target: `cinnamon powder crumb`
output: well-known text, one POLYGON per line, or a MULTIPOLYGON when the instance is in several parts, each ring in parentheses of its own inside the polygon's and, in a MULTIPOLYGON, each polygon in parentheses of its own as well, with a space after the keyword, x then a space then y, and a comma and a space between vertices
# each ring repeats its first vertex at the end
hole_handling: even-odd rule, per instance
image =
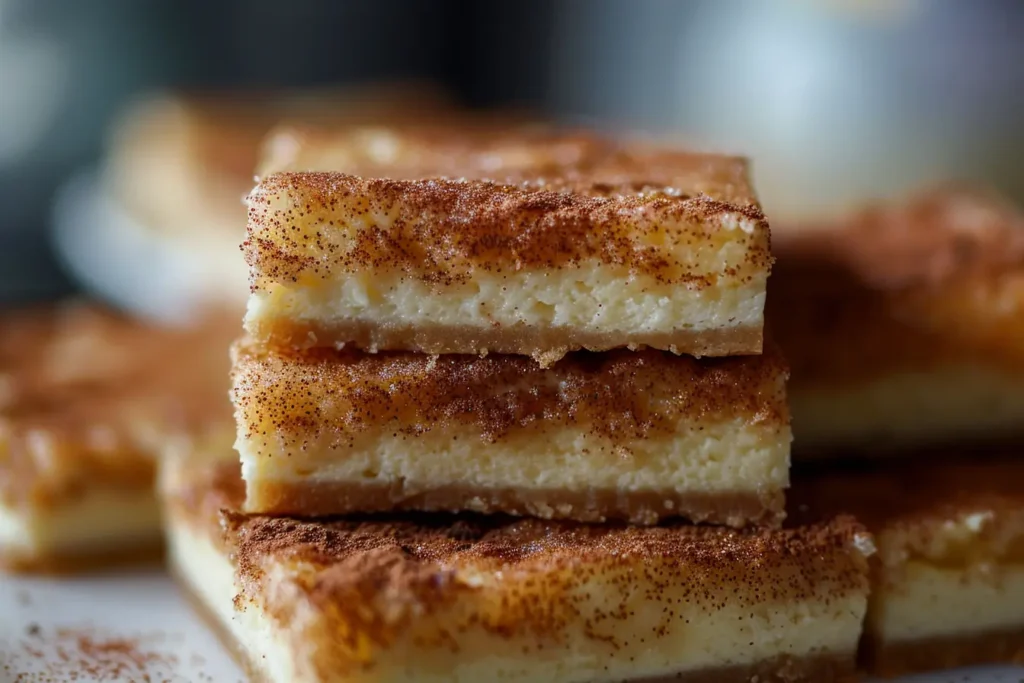
POLYGON ((13 674, 12 680, 18 683, 62 683, 76 681, 130 681, 140 683, 171 683, 179 679, 173 675, 178 663, 175 655, 161 652, 153 646, 163 636, 152 636, 141 638, 113 637, 98 632, 90 628, 70 628, 47 632, 34 622, 26 627, 26 636, 31 639, 4 648, 9 656, 3 667, 4 674, 13 674))

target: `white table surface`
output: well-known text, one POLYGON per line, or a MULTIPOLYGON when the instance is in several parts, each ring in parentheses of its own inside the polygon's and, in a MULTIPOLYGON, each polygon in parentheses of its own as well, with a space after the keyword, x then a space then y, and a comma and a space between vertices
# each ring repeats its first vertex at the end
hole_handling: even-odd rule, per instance
MULTIPOLYGON (((97 680, 111 683, 147 681, 154 683, 235 683, 245 678, 207 626, 195 615, 170 578, 157 569, 73 578, 29 578, 0 576, 0 683, 56 683, 97 680), (72 646, 78 634, 84 634, 98 644, 123 637, 137 643, 137 650, 150 656, 144 666, 126 665, 119 677, 110 673, 116 666, 98 666, 106 674, 95 677, 83 676, 74 661, 61 662, 59 648, 72 646)), ((938 673, 903 680, 908 683, 1024 683, 1024 668, 1003 667, 938 673)))

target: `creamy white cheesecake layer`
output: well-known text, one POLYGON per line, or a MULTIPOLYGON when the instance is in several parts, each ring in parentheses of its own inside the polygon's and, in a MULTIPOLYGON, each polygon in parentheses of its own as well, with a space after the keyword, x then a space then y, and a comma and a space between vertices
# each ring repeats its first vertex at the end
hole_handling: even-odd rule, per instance
POLYGON ((883 583, 873 586, 866 629, 884 642, 911 641, 946 636, 969 636, 973 634, 1024 627, 1024 565, 1003 565, 996 567, 977 566, 968 571, 911 561, 899 569, 899 575, 893 584, 883 583))
MULTIPOLYGON (((401 641, 368 671, 316 672, 315 659, 318 612, 300 592, 288 589, 303 570, 278 563, 267 566, 261 582, 262 598, 291 614, 286 625, 269 616, 252 601, 243 599, 241 611, 232 602, 238 590, 229 556, 188 523, 170 519, 169 542, 171 560, 177 572, 270 683, 316 683, 343 678, 353 683, 416 682, 430 683, 511 680, 541 683, 609 682, 748 665, 783 655, 798 658, 853 653, 867 604, 864 593, 837 594, 829 600, 816 598, 742 606, 710 595, 703 601, 691 594, 685 582, 655 586, 638 583, 630 599, 623 605, 621 590, 609 582, 628 580, 628 567, 621 576, 603 577, 601 581, 581 582, 577 589, 582 613, 629 613, 627 622, 619 618, 595 622, 597 631, 612 631, 624 647, 603 646, 592 637, 583 636, 583 624, 576 620, 564 633, 562 642, 545 651, 522 654, 514 636, 491 635, 482 630, 460 633, 457 654, 444 647, 420 647, 413 644, 418 635, 435 636, 447 620, 459 624, 458 607, 415 624, 401 641), (675 602, 671 625, 660 638, 648 639, 659 623, 665 623, 665 605, 675 602), (654 589, 662 596, 652 603, 643 596, 654 589)), ((488 601, 487 587, 505 581, 503 574, 461 572, 458 579, 484 589, 474 600, 488 601)), ((737 590, 753 590, 757 587, 739 586, 737 590)), ((491 609, 504 609, 498 602, 491 609)))
POLYGON ((796 382, 789 385, 789 395, 796 448, 841 447, 869 443, 913 444, 973 437, 989 439, 1018 432, 1024 424, 1024 377, 981 367, 962 366, 937 369, 919 373, 891 375, 857 384, 850 382, 828 389, 805 387, 796 382))
POLYGON ((94 490, 72 501, 47 508, 24 508, 0 507, 0 553, 21 560, 45 559, 56 556, 89 556, 122 549, 130 549, 133 544, 149 542, 160 537, 160 511, 153 492, 147 489, 139 491, 114 491, 94 490))
MULTIPOLYGON (((250 295, 246 317, 247 330, 257 335, 260 326, 284 318, 294 325, 320 325, 356 321, 384 327, 452 327, 513 328, 517 325, 590 334, 669 334, 682 331, 697 332, 735 328, 760 329, 763 323, 766 275, 755 275, 741 287, 732 284, 691 289, 675 284, 664 284, 652 277, 630 274, 595 261, 579 268, 517 273, 512 278, 477 271, 470 282, 438 289, 418 279, 394 273, 351 273, 328 279, 309 279, 296 286, 270 284, 250 295)), ((739 257, 728 253, 739 246, 726 244, 718 258, 725 264, 739 257)))
POLYGON ((260 509, 259 482, 381 484, 399 481, 409 495, 453 485, 484 490, 504 489, 543 490, 616 490, 622 493, 653 491, 735 494, 780 491, 788 486, 790 428, 779 424, 760 425, 752 417, 702 424, 691 419, 681 421, 673 435, 636 441, 627 447, 616 448, 583 426, 510 437, 489 444, 468 429, 464 434, 429 432, 408 438, 388 428, 363 434, 349 449, 330 448, 327 439, 288 452, 287 457, 266 457, 259 453, 282 453, 271 432, 257 433, 251 439, 240 437, 236 444, 249 494, 248 508, 260 509))

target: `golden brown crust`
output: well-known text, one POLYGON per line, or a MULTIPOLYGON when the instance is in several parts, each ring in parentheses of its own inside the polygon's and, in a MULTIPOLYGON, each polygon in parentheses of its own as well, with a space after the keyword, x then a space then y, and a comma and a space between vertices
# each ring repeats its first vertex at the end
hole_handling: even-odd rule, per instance
POLYGON ((712 286, 722 279, 741 283, 770 269, 768 226, 749 184, 744 159, 666 151, 542 129, 490 132, 475 136, 451 128, 445 133, 424 137, 392 131, 392 136, 413 148, 376 165, 361 158, 342 169, 359 176, 327 171, 274 173, 262 179, 249 197, 249 237, 243 246, 254 290, 275 283, 291 284, 358 271, 392 271, 441 287, 466 284, 477 269, 511 277, 521 270, 578 269, 600 263, 694 289, 712 286), (721 269, 703 269, 697 262, 704 253, 711 262, 728 229, 728 240, 739 242, 743 261, 721 269), (744 220, 746 229, 729 229, 723 223, 744 220))
MULTIPOLYGON (((558 328, 538 328, 526 326, 504 327, 500 326, 480 327, 420 324, 409 326, 394 326, 346 318, 333 324, 300 324, 288 319, 251 320, 246 323, 254 338, 266 340, 269 346, 307 348, 315 346, 348 347, 375 352, 379 350, 402 350, 432 354, 455 354, 467 348, 485 349, 490 353, 530 355, 544 368, 549 367, 569 352, 583 349, 596 352, 622 348, 622 334, 590 332, 570 327, 558 328)), ((738 326, 698 331, 683 329, 670 333, 630 334, 630 349, 652 348, 713 357, 756 354, 763 352, 764 339, 763 326, 738 326)))
POLYGON ((645 525, 655 524, 665 519, 682 517, 692 522, 720 524, 738 528, 753 524, 769 528, 780 528, 785 516, 785 494, 781 488, 738 492, 692 492, 673 489, 623 491, 618 489, 555 490, 540 488, 520 489, 508 488, 493 490, 467 485, 436 486, 425 492, 407 493, 401 480, 384 483, 337 483, 319 480, 293 481, 271 481, 262 478, 247 484, 247 505, 249 509, 268 514, 312 517, 337 514, 408 511, 502 513, 510 515, 526 515, 544 519, 569 519, 585 522, 601 522, 619 520, 645 525))
POLYGON ((1024 462, 1015 451, 1001 457, 978 457, 971 453, 898 462, 874 463, 864 462, 796 472, 789 495, 790 516, 797 522, 807 520, 808 516, 855 515, 874 535, 878 551, 873 560, 882 571, 881 580, 889 570, 898 578, 900 568, 911 558, 954 568, 988 563, 993 570, 1002 562, 1024 563, 1024 462), (978 528, 966 540, 960 530, 967 524, 978 528))
POLYGON ((1019 373, 1024 371, 1024 227, 1024 216, 997 198, 969 189, 940 187, 895 204, 874 206, 831 227, 777 230, 773 245, 776 258, 765 315, 792 366, 794 388, 863 382, 892 373, 925 371, 944 364, 977 364, 1019 373))
POLYGON ((233 393, 240 438, 250 438, 272 428, 282 449, 298 449, 316 439, 326 438, 340 447, 362 432, 383 427, 412 438, 429 431, 440 431, 455 425, 469 425, 485 442, 497 442, 513 432, 577 425, 619 445, 675 433, 682 418, 705 421, 743 417, 757 424, 787 426, 789 417, 785 399, 786 364, 771 346, 762 356, 702 359, 656 351, 570 354, 547 370, 531 359, 518 356, 428 356, 410 353, 367 354, 326 349, 274 350, 244 340, 233 347, 233 393))
POLYGON ((876 675, 891 678, 922 672, 996 663, 1015 663, 1024 665, 1024 617, 1021 625, 1015 628, 972 634, 958 633, 954 635, 901 642, 876 642, 866 638, 861 649, 862 667, 876 675))
POLYGON ((227 331, 215 326, 200 330, 173 332, 121 318, 110 312, 84 305, 75 304, 10 313, 0 318, 0 498, 8 505, 54 505, 99 484, 108 489, 150 489, 155 474, 154 455, 164 448, 229 423, 228 403, 223 398, 227 383, 217 379, 227 368, 227 331))

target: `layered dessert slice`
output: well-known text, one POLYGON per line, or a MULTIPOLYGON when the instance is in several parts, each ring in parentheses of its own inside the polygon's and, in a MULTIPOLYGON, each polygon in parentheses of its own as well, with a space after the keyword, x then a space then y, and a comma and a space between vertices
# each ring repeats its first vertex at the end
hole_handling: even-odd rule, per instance
POLYGON ((168 462, 163 481, 171 566, 183 585, 255 677, 269 682, 370 681, 557 681, 561 683, 635 680, 828 682, 853 678, 855 652, 867 601, 867 535, 849 519, 791 530, 735 530, 685 525, 662 527, 595 526, 498 516, 365 517, 325 522, 234 513, 244 496, 236 462, 198 465, 168 462))
POLYGON ((872 588, 865 628, 863 662, 874 673, 888 675, 997 662, 1024 662, 1024 461, 1016 454, 1006 458, 980 458, 968 452, 958 459, 932 457, 924 461, 854 467, 796 476, 791 496, 794 517, 800 518, 802 506, 819 514, 854 514, 874 536, 877 552, 872 558, 872 588))
POLYGON ((1024 433, 1024 216, 995 197, 967 188, 939 187, 894 204, 875 206, 833 226, 776 232, 773 247, 777 259, 767 313, 774 334, 793 369, 790 396, 798 457, 851 449, 875 453, 905 450, 951 439, 1002 440, 1024 433))
POLYGON ((353 345, 365 351, 402 350, 441 354, 526 354, 549 366, 568 351, 648 347, 699 356, 754 354, 761 352, 765 287, 771 264, 768 225, 748 181, 745 159, 672 151, 547 130, 480 125, 422 129, 351 129, 315 146, 325 150, 273 152, 267 168, 299 169, 267 174, 249 196, 248 238, 243 246, 252 284, 245 327, 256 340, 300 347, 353 345))
POLYGON ((71 305, 8 313, 0 318, 0 566, 15 570, 74 570, 99 563, 156 554, 160 539, 158 508, 154 492, 155 458, 165 450, 191 448, 195 442, 210 439, 229 447, 231 420, 226 398, 227 336, 220 335, 221 343, 211 347, 205 332, 173 332, 141 325, 85 305, 71 305), (188 367, 181 367, 181 358, 188 358, 188 367))
POLYGON ((548 370, 527 356, 430 356, 414 353, 367 353, 333 349, 276 350, 244 340, 235 346, 233 375, 239 450, 247 489, 246 511, 304 516, 394 510, 499 512, 586 521, 621 519, 647 524, 672 516, 737 526, 755 522, 776 526, 783 518, 791 436, 785 394, 786 366, 774 350, 759 356, 699 360, 659 351, 570 354, 548 370))

